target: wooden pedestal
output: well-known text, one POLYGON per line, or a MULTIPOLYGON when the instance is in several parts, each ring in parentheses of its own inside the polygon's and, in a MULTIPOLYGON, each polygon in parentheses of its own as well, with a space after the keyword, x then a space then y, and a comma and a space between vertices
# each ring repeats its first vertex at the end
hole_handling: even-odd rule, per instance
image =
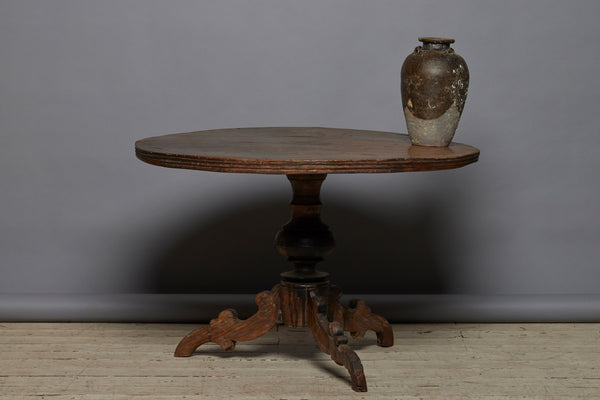
POLYGON ((245 320, 239 320, 234 310, 224 310, 208 326, 193 331, 181 340, 175 351, 177 357, 191 356, 197 347, 204 343, 211 342, 218 343, 224 350, 233 350, 237 341, 247 341, 262 336, 278 323, 292 327, 309 327, 319 348, 330 356, 337 363, 346 367, 349 372, 353 390, 363 392, 368 388, 359 356, 348 346, 344 331, 348 331, 355 338, 362 338, 367 330, 376 331, 378 345, 388 347, 393 345, 393 335, 391 325, 383 317, 373 314, 362 300, 352 300, 348 307, 343 307, 339 300, 342 294, 339 288, 330 284, 328 273, 316 270, 316 264, 334 249, 334 240, 329 228, 320 220, 320 189, 326 174, 302 175, 288 175, 293 191, 293 198, 291 203, 292 217, 276 236, 276 248, 294 265, 294 269, 281 274, 281 282, 270 291, 260 292, 255 299, 259 311, 245 320))

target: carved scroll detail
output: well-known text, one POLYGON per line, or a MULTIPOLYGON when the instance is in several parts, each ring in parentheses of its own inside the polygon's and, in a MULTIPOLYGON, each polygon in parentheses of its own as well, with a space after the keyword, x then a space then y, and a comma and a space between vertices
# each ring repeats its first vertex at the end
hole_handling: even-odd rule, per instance
POLYGON ((327 302, 317 296, 313 292, 311 295, 312 299, 309 326, 318 345, 320 350, 330 355, 333 361, 340 365, 345 366, 350 375, 353 390, 360 392, 367 392, 367 386, 362 364, 358 356, 347 344, 347 339, 344 335, 344 328, 339 321, 330 322, 327 317, 327 302))
POLYGON ((388 347, 393 346, 394 341, 392 328, 389 322, 384 318, 378 315, 372 313, 370 308, 366 305, 364 301, 355 299, 350 302, 349 307, 344 310, 344 329, 350 332, 353 338, 363 338, 367 330, 371 330, 376 332, 378 345, 384 347, 388 347))
POLYGON ((224 310, 219 314, 218 318, 211 321, 209 326, 194 330, 181 340, 175 351, 175 357, 187 357, 192 355, 197 347, 205 343, 210 342, 216 343, 224 349, 228 351, 233 350, 237 341, 248 341, 260 337, 266 333, 276 324, 278 315, 278 308, 276 302, 275 295, 267 290, 256 295, 255 301, 258 306, 258 311, 246 320, 242 320, 238 319, 237 312, 231 309, 224 310))

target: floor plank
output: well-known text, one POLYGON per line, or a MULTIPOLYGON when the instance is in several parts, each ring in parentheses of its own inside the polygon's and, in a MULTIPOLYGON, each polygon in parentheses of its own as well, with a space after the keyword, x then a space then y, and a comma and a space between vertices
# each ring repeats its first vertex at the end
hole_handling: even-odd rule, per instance
POLYGON ((349 340, 361 358, 368 378, 369 393, 356 393, 351 390, 346 370, 332 362, 327 355, 320 352, 306 329, 279 328, 254 341, 238 344, 234 352, 225 352, 213 344, 205 344, 191 358, 174 358, 173 351, 180 338, 198 326, 180 324, 0 323, 0 399, 75 399, 94 400, 145 399, 297 399, 468 399, 600 399, 600 324, 412 324, 394 325, 395 347, 381 348, 375 345, 375 335, 370 332, 364 340, 349 340))

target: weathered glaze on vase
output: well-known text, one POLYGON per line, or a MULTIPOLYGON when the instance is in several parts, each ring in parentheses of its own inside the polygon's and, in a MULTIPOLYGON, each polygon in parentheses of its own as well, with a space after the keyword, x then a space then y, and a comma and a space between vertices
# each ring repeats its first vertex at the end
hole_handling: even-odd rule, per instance
POLYGON ((463 58, 454 52, 450 45, 455 39, 423 37, 418 38, 424 44, 417 47, 413 53, 407 57, 402 67, 401 77, 402 101, 409 135, 413 145, 430 146, 448 146, 451 142, 456 130, 463 110, 467 95, 469 79, 469 71, 463 58))

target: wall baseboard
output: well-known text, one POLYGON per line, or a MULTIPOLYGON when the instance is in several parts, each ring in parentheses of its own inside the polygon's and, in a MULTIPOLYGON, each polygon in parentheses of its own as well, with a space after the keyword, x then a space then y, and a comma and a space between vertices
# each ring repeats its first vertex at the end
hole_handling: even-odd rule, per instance
MULTIPOLYGON (((0 321, 7 322, 196 322, 207 322, 225 308, 234 308, 238 310, 241 318, 246 318, 256 310, 252 295, 228 294, 0 294, 0 321)), ((600 322, 600 294, 504 295, 397 295, 379 295, 345 295, 341 301, 345 304, 349 298, 362 298, 377 313, 386 317, 392 322, 538 322, 600 322)))

